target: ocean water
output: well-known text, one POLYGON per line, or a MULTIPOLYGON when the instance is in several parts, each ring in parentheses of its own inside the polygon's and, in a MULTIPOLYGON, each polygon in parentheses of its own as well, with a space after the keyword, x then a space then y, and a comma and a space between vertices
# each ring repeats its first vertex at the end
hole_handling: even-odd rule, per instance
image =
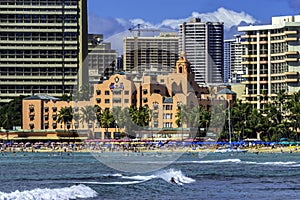
POLYGON ((300 153, 271 153, 267 154, 239 153, 233 154, 211 153, 203 155, 199 153, 187 153, 180 155, 176 155, 177 160, 170 162, 170 154, 159 154, 155 153, 140 153, 120 154, 120 165, 126 165, 124 157, 134 158, 134 165, 128 165, 127 172, 118 170, 107 165, 101 158, 107 159, 118 154, 106 153, 98 154, 82 153, 64 154, 34 153, 21 153, 0 155, 0 200, 28 200, 46 200, 51 199, 55 200, 82 199, 92 200, 101 199, 131 199, 250 199, 271 200, 282 199, 300 199, 300 153), (149 165, 162 167, 151 171, 141 172, 140 169, 149 165), (170 183, 171 176, 175 178, 177 184, 170 183), (140 170, 138 173, 134 173, 135 168, 140 170))

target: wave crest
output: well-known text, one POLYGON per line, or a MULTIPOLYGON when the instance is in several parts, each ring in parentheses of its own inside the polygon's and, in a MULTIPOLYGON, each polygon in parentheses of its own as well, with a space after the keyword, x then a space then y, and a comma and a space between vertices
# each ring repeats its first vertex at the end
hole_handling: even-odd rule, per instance
POLYGON ((57 199, 58 200, 65 200, 83 198, 90 198, 95 197, 99 194, 98 193, 89 187, 86 186, 82 184, 78 184, 80 185, 74 185, 70 187, 61 188, 57 189, 52 189, 44 188, 46 189, 37 188, 37 189, 21 191, 17 190, 13 192, 9 193, 0 192, 0 199, 11 200, 16 200, 20 199, 25 200, 32 200, 36 199, 43 200, 49 200, 49 199, 53 200, 57 199))

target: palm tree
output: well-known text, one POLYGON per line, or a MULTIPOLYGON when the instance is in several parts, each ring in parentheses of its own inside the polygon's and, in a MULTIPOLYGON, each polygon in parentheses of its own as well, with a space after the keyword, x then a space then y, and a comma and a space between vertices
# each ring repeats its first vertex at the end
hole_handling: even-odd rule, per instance
POLYGON ((237 139, 244 138, 245 135, 247 135, 247 131, 249 131, 249 129, 247 127, 248 121, 250 120, 249 118, 249 114, 250 114, 252 109, 252 105, 248 103, 242 103, 241 99, 240 101, 239 99, 234 105, 232 109, 231 110, 231 121, 235 131, 237 131, 237 136, 236 134, 237 139))
POLYGON ((88 135, 89 139, 90 138, 93 136, 89 133, 91 132, 90 130, 91 126, 90 126, 92 121, 93 123, 96 119, 96 115, 94 106, 89 105, 84 107, 83 106, 80 110, 81 112, 80 119, 81 117, 81 121, 80 121, 83 125, 85 122, 88 126, 89 137, 88 135))
POLYGON ((179 105, 178 108, 177 112, 175 116, 177 118, 175 122, 176 123, 178 127, 182 127, 184 123, 187 127, 189 127, 192 122, 193 116, 191 115, 192 111, 192 108, 188 107, 190 106, 183 105, 179 105))
POLYGON ((288 120, 290 123, 292 131, 293 131, 295 141, 296 140, 298 140, 298 130, 300 127, 300 89, 299 91, 290 96, 290 98, 287 102, 288 112, 288 120))
POLYGON ((65 131, 66 126, 67 128, 69 133, 70 125, 71 121, 72 123, 73 117, 73 111, 72 107, 62 107, 59 112, 57 121, 58 123, 62 123, 64 126, 64 133, 65 131))
POLYGON ((131 106, 129 109, 129 113, 133 122, 138 126, 140 127, 144 127, 149 125, 150 119, 150 112, 148 107, 146 106, 141 106, 138 110, 135 106, 131 106))
POLYGON ((208 127, 210 123, 211 114, 210 111, 208 111, 204 109, 201 107, 199 115, 199 127, 201 128, 205 128, 205 132, 207 132, 208 128, 208 127))
POLYGON ((113 114, 112 114, 108 108, 106 108, 101 115, 100 120, 101 126, 104 127, 106 132, 108 132, 108 128, 112 127, 113 126, 115 121, 114 118, 113 114))

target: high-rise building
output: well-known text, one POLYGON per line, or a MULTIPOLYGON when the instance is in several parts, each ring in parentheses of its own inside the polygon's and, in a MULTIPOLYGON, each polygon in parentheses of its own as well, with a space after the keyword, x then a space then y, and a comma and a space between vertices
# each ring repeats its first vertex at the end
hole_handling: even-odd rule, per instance
POLYGON ((244 48, 241 43, 241 40, 240 35, 235 35, 235 39, 232 39, 224 40, 224 82, 227 83, 229 82, 234 83, 240 83, 242 80, 242 75, 245 74, 245 66, 242 65, 242 56, 244 53, 244 48))
POLYGON ((132 70, 141 72, 147 70, 151 70, 151 68, 155 68, 164 71, 169 71, 172 67, 176 65, 176 62, 178 58, 178 38, 177 33, 171 32, 172 33, 166 32, 168 33, 162 33, 158 36, 138 36, 128 37, 124 38, 124 55, 123 59, 124 65, 124 70, 127 71, 132 70))
POLYGON ((87 67, 84 67, 84 61, 87 54, 87 0, 82 0, 0 0, 0 67, 0 102, 6 102, 15 97, 22 95, 29 95, 33 93, 46 93, 55 96, 60 96, 71 92, 75 83, 80 86, 86 82, 88 78, 88 72, 87 67))
POLYGON ((117 67, 117 58, 118 54, 116 50, 112 50, 111 47, 111 43, 103 41, 103 35, 101 34, 89 34, 89 52, 88 56, 89 68, 89 83, 94 84, 101 83, 104 81, 102 80, 107 80, 115 71, 117 67))
POLYGON ((198 18, 191 18, 189 22, 185 22, 179 25, 179 52, 184 51, 188 60, 190 61, 192 69, 195 74, 195 81, 200 85, 204 84, 219 83, 223 83, 223 52, 224 24, 220 22, 203 22, 198 18))
POLYGON ((263 108, 263 105, 275 99, 278 93, 284 91, 288 94, 298 91, 300 88, 299 76, 300 68, 299 58, 300 44, 300 15, 295 16, 290 16, 272 17, 272 25, 267 25, 251 26, 239 27, 238 30, 246 34, 241 37, 245 39, 245 41, 241 43, 245 46, 245 52, 242 63, 246 68, 246 74, 242 76, 247 80, 243 82, 246 86, 245 95, 246 101, 256 105, 258 109, 263 108))

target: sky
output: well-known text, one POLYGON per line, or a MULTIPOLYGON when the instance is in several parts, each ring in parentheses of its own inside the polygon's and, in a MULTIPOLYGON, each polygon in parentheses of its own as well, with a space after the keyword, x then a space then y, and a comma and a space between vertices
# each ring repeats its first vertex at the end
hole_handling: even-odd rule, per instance
POLYGON ((200 17, 202 21, 220 22, 224 22, 225 39, 233 38, 233 35, 237 33, 237 27, 242 25, 259 24, 270 24, 272 16, 296 15, 300 13, 300 0, 126 0, 88 0, 89 33, 94 33, 103 34, 106 41, 112 42, 112 48, 118 49, 119 53, 122 51, 123 37, 133 35, 127 30, 140 23, 145 28, 152 28, 170 31, 177 31, 180 23, 187 21, 192 17, 200 17))

